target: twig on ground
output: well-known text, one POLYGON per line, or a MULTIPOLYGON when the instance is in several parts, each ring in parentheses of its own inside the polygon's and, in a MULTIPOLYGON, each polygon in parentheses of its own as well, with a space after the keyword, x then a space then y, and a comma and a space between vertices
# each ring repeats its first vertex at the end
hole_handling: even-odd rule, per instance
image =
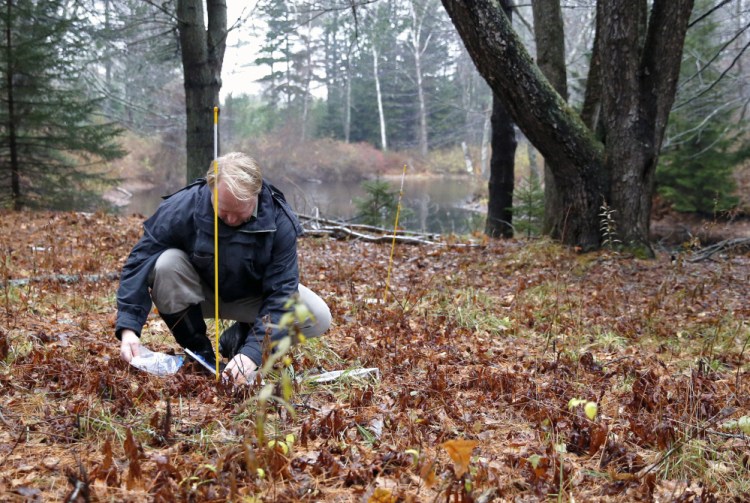
POLYGON ((733 239, 728 239, 707 247, 699 251, 694 253, 692 257, 687 261, 691 262, 697 262, 708 259, 717 253, 733 251, 737 249, 750 248, 750 238, 731 238, 733 239))

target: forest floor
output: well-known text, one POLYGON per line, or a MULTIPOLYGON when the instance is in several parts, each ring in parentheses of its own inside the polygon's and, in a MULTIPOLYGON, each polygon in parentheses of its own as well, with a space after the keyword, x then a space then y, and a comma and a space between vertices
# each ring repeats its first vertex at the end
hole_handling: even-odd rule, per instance
MULTIPOLYGON (((141 218, 79 213, 1 213, 0 226, 0 501, 457 501, 677 501, 681 502, 748 501, 750 494, 750 255, 747 248, 728 249, 696 262, 701 244, 693 242, 645 261, 609 251, 583 254, 544 240, 489 240, 448 237, 438 245, 397 246, 389 269, 391 245, 306 237, 299 246, 302 281, 330 304, 335 324, 324 337, 297 345, 264 379, 274 386, 237 389, 216 382, 193 364, 186 364, 172 377, 159 377, 139 371, 119 359, 119 346, 113 335, 117 274, 140 233, 141 218), (315 384, 308 377, 323 371, 377 367, 379 374, 315 384), (295 372, 291 386, 283 377, 295 372)), ((174 352, 179 349, 155 313, 144 328, 143 341, 151 350, 174 352)))

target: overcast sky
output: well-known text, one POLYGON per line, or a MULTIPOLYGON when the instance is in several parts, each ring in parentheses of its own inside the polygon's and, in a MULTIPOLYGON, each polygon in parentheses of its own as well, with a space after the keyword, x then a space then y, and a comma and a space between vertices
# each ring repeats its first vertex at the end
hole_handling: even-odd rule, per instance
POLYGON ((261 25, 258 21, 255 11, 256 1, 249 1, 227 0, 228 13, 227 18, 229 27, 238 26, 229 32, 222 71, 222 82, 221 97, 222 101, 227 95, 254 94, 260 92, 260 87, 255 81, 263 75, 263 69, 255 66, 253 62, 257 56, 256 50, 263 35, 261 25))

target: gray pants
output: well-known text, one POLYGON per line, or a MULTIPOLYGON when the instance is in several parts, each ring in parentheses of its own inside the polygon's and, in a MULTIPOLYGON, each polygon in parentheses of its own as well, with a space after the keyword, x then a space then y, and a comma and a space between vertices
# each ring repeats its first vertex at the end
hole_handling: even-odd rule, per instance
MULTIPOLYGON (((190 262, 186 253, 178 249, 169 249, 161 254, 149 276, 152 300, 159 312, 170 314, 180 312, 195 304, 200 304, 205 318, 214 318, 215 314, 214 292, 210 287, 202 282, 198 274, 190 262)), ((326 303, 316 294, 306 287, 300 284, 298 289, 300 301, 308 307, 314 318, 300 328, 305 337, 318 337, 328 329, 331 323, 331 313, 326 303)), ((245 322, 252 325, 255 321, 262 303, 262 296, 254 296, 231 302, 219 301, 219 318, 245 322)))

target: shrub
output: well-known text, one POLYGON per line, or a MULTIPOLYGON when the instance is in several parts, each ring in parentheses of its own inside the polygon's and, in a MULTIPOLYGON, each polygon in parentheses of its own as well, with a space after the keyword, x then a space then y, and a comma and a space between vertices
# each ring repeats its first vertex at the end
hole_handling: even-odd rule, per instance
POLYGON ((237 148, 247 152, 258 159, 264 169, 274 173, 274 177, 287 176, 293 179, 315 179, 323 181, 340 180, 360 180, 379 176, 391 172, 400 172, 404 164, 410 162, 405 155, 397 153, 385 153, 366 143, 347 143, 327 138, 300 142, 289 128, 237 144, 237 148))

